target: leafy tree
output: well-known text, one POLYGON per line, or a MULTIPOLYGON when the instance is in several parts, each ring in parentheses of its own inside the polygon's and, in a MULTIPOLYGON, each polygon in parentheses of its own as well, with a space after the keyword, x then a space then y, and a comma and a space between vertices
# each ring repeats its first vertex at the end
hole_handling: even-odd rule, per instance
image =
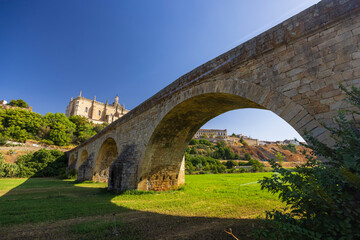
POLYGON ((279 152, 277 152, 275 156, 275 158, 278 162, 281 166, 284 162, 285 158, 285 156, 279 152))
POLYGON ((305 137, 314 154, 322 158, 323 162, 318 160, 312 155, 307 156, 308 161, 295 169, 295 173, 288 171, 272 160, 271 165, 277 173, 260 181, 262 188, 274 193, 279 193, 279 198, 288 205, 288 209, 267 212, 267 219, 272 221, 265 229, 257 233, 258 237, 277 239, 360 239, 360 156, 359 152, 360 146, 360 123, 359 119, 360 113, 360 89, 352 87, 349 91, 340 85, 341 89, 346 92, 346 101, 358 110, 350 111, 340 110, 335 120, 337 127, 326 127, 335 141, 335 145, 330 148, 313 137, 309 133, 305 137))
POLYGON ((251 158, 251 157, 250 153, 245 153, 245 160, 250 160, 251 158))
POLYGON ((76 129, 76 125, 72 122, 62 113, 47 113, 44 118, 48 126, 50 127, 49 140, 53 141, 56 145, 62 146, 69 145, 70 142, 73 136, 73 133, 76 129))
POLYGON ((200 139, 198 143, 201 144, 207 145, 208 146, 212 146, 212 143, 206 139, 200 139))
POLYGON ((253 172, 259 172, 264 171, 264 165, 259 161, 255 159, 250 159, 246 165, 249 166, 251 166, 251 169, 249 169, 253 172))
POLYGON ((191 145, 195 145, 199 144, 199 141, 195 139, 191 139, 190 143, 188 144, 191 145))
POLYGON ((234 133, 232 133, 231 137, 236 137, 238 136, 234 133))
POLYGON ((232 169, 235 165, 236 167, 236 163, 232 160, 228 160, 229 161, 226 161, 225 165, 228 169, 232 169))
POLYGON ((192 154, 198 154, 197 149, 194 147, 191 148, 189 153, 192 154))
POLYGON ((0 135, 0 146, 5 145, 7 143, 8 139, 7 137, 1 134, 0 135))
POLYGON ((96 132, 92 124, 88 119, 82 116, 78 116, 74 115, 72 116, 70 116, 69 119, 71 122, 75 124, 74 139, 73 143, 74 142, 79 144, 85 141, 97 133, 96 132))
POLYGON ((288 145, 281 145, 281 146, 284 150, 288 150, 292 152, 293 153, 298 153, 296 147, 293 143, 289 143, 288 145))
POLYGON ((97 134, 98 133, 103 130, 103 129, 109 125, 109 124, 105 122, 101 124, 97 124, 94 126, 94 130, 97 134))
POLYGON ((8 104, 8 105, 15 106, 23 108, 29 108, 28 102, 27 104, 24 100, 20 99, 17 99, 19 100, 11 100, 8 104))

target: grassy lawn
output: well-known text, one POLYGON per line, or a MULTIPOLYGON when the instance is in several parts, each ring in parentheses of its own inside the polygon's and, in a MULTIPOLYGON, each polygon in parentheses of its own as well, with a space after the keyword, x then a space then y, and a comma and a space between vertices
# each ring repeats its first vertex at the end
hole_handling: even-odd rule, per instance
POLYGON ((32 239, 31 234, 35 234, 35 239, 61 239, 86 239, 156 239, 169 228, 174 229, 173 234, 180 234, 178 239, 182 239, 182 231, 190 232, 192 226, 195 236, 210 224, 215 224, 219 229, 233 224, 241 219, 243 225, 251 224, 258 219, 264 217, 264 211, 283 206, 276 197, 265 191, 261 191, 257 180, 273 173, 246 173, 242 174, 186 175, 186 186, 178 191, 160 192, 148 192, 130 191, 117 195, 106 191, 106 183, 76 183, 71 180, 62 180, 51 178, 10 179, 0 179, 0 232, 5 232, 6 239, 17 238, 19 233, 32 239), (114 221, 113 213, 117 213, 115 217, 118 227, 119 235, 112 234, 114 221), (188 226, 186 230, 181 228, 188 226))

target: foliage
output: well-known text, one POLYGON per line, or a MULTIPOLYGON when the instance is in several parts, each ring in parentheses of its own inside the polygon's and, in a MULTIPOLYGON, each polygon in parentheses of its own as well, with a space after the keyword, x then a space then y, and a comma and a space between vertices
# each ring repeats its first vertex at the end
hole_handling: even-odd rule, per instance
POLYGON ((108 126, 109 124, 105 122, 101 124, 97 124, 94 126, 94 130, 97 134, 98 133, 108 126))
POLYGON ((213 158, 218 159, 231 160, 238 159, 241 157, 236 153, 232 152, 232 150, 227 146, 226 145, 225 141, 219 141, 215 147, 215 150, 213 154, 213 158))
POLYGON ((212 144, 209 140, 205 139, 200 139, 199 142, 199 144, 203 144, 208 146, 212 146, 212 144))
POLYGON ((17 99, 19 100, 11 100, 8 104, 8 105, 24 108, 29 108, 28 102, 27 104, 24 100, 20 99, 17 99))
POLYGON ((250 160, 251 158, 251 157, 250 153, 245 153, 245 160, 250 160))
POLYGON ((278 162, 281 166, 284 162, 285 158, 285 156, 279 152, 276 152, 275 158, 278 162))
POLYGON ((225 172, 225 166, 221 164, 219 160, 211 158, 212 157, 206 157, 198 155, 193 155, 186 153, 185 154, 185 161, 186 171, 191 174, 195 171, 200 171, 216 173, 220 173, 225 172))
POLYGON ((14 177, 18 176, 19 172, 19 168, 16 164, 12 164, 5 162, 4 157, 0 152, 0 177, 14 177))
POLYGON ((79 144, 86 141, 87 140, 97 133, 94 128, 91 122, 86 118, 82 116, 77 116, 73 115, 75 116, 70 116, 69 119, 71 122, 75 124, 75 128, 73 142, 79 144))
POLYGON ((237 165, 233 160, 230 160, 226 161, 225 165, 228 169, 232 169, 233 167, 237 165))
POLYGON ((190 140, 189 145, 198 145, 199 143, 200 142, 196 139, 191 139, 191 142, 190 140))
POLYGON ((28 139, 32 139, 49 144, 54 144, 60 146, 68 145, 71 143, 79 144, 85 141, 107 126, 107 124, 94 125, 87 119, 85 117, 77 116, 66 117, 64 113, 48 113, 44 116, 27 110, 16 108, 10 109, 0 109, 0 146, 7 142, 6 141, 10 139, 15 141, 24 142, 28 139))
POLYGON ((332 148, 320 142, 309 134, 305 136, 313 153, 325 160, 322 162, 308 154, 306 163, 296 168, 295 173, 288 171, 272 160, 271 165, 276 173, 271 177, 267 177, 260 181, 262 188, 274 193, 279 193, 280 200, 286 203, 290 207, 286 209, 267 212, 267 217, 271 222, 267 229, 257 233, 259 237, 278 239, 360 239, 360 156, 359 152, 360 146, 360 124, 359 120, 360 96, 360 89, 353 87, 349 91, 340 85, 346 93, 346 101, 354 106, 358 110, 350 111, 340 110, 335 120, 337 127, 327 127, 336 143, 332 148))
POLYGON ((246 165, 249 166, 251 166, 251 172, 260 172, 264 171, 264 165, 259 161, 255 159, 250 159, 246 165))
POLYGON ((7 143, 8 139, 7 137, 1 134, 0 135, 0 146, 5 145, 7 143))
POLYGON ((49 140, 53 141, 56 145, 63 146, 68 145, 70 142, 73 136, 73 132, 75 131, 76 125, 69 120, 63 113, 47 113, 44 118, 44 119, 49 127, 50 127, 49 140))
POLYGON ((288 145, 281 145, 282 149, 287 150, 288 150, 293 153, 298 153, 296 147, 293 143, 289 143, 288 145))
POLYGON ((0 153, 0 177, 43 177, 58 176, 64 172, 67 165, 67 159, 64 153, 58 150, 51 150, 41 149, 35 152, 27 154, 19 157, 16 163, 12 164, 5 162, 3 157, 0 153))

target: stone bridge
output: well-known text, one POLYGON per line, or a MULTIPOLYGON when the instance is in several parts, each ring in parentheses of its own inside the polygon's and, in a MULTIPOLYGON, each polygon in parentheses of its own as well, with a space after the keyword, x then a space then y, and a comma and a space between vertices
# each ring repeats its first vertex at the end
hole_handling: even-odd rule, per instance
POLYGON ((158 190, 166 190, 175 188, 184 183, 184 154, 188 143, 199 128, 209 120, 221 114, 234 109, 250 108, 269 109, 283 119, 302 135, 305 129, 311 132, 319 140, 330 145, 332 144, 328 131, 322 127, 321 123, 334 124, 332 119, 337 113, 337 109, 349 107, 342 101, 343 94, 337 85, 341 82, 346 86, 360 86, 360 0, 324 0, 291 18, 184 75, 135 108, 124 116, 84 143, 68 152, 69 162, 69 169, 74 168, 78 171, 78 180, 87 180, 108 181, 108 188, 119 191, 127 189, 158 190))

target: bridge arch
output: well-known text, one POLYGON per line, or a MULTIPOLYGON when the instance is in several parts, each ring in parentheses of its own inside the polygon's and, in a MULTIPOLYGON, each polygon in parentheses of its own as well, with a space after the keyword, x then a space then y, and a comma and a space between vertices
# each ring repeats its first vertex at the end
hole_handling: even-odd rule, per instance
POLYGON ((75 161, 75 154, 72 154, 69 159, 68 166, 72 165, 75 161))
POLYGON ((115 161, 119 154, 116 142, 113 138, 109 137, 102 144, 99 151, 96 159, 94 168, 93 173, 93 180, 95 181, 106 182, 108 181, 109 173, 109 169, 112 163, 115 161))
POLYGON ((81 165, 87 160, 89 155, 87 150, 85 149, 81 152, 80 156, 77 161, 75 167, 76 170, 78 170, 81 165))
POLYGON ((140 170, 138 176, 138 189, 149 190, 166 190, 175 188, 183 183, 182 166, 183 157, 188 143, 200 127, 213 118, 226 112, 233 110, 247 108, 254 108, 270 110, 279 116, 291 125, 302 137, 304 128, 310 131, 314 131, 316 135, 326 134, 325 130, 306 109, 281 93, 268 88, 237 79, 229 80, 225 80, 209 81, 198 85, 184 91, 179 92, 166 103, 168 110, 157 124, 149 140, 140 166, 140 170))

